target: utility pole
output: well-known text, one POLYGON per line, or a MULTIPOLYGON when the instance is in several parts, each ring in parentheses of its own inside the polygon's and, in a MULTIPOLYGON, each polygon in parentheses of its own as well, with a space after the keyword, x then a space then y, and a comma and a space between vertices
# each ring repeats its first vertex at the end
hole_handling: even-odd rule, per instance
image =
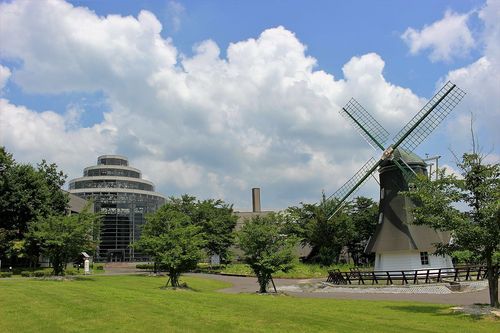
POLYGON ((432 179, 432 175, 433 173, 432 168, 435 163, 435 180, 438 180, 439 171, 438 173, 439 167, 439 158, 441 158, 441 156, 440 155, 430 156, 429 158, 429 154, 426 154, 426 158, 422 160, 428 165, 429 169, 428 175, 429 179, 432 179), (434 161, 434 163, 426 163, 430 161, 434 161))

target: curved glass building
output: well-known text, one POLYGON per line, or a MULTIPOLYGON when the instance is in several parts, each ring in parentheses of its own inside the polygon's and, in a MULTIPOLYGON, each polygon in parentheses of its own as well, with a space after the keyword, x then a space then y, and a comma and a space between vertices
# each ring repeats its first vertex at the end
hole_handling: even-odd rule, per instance
POLYGON ((164 204, 166 198, 155 190, 154 184, 141 178, 141 171, 128 165, 128 161, 126 157, 118 155, 103 155, 98 157, 97 165, 84 168, 83 177, 71 180, 69 184, 69 192, 85 199, 93 199, 95 212, 99 212, 103 214, 99 248, 97 252, 98 260, 103 261, 137 261, 148 260, 145 256, 133 249, 130 244, 139 239, 142 226, 145 222, 145 215, 154 211, 164 204))

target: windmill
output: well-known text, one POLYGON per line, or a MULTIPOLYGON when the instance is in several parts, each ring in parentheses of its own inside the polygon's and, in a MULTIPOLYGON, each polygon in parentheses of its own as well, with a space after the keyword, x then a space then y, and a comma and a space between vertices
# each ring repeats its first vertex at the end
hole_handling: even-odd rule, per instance
POLYGON ((390 134, 353 98, 340 110, 341 114, 352 123, 368 143, 373 147, 382 151, 382 156, 377 160, 372 158, 362 166, 360 170, 329 198, 336 197, 338 204, 333 208, 330 218, 338 212, 353 193, 378 169, 380 180, 380 195, 378 223, 375 233, 370 239, 365 249, 366 253, 376 253, 375 270, 410 270, 424 268, 452 267, 450 257, 438 257, 429 254, 434 250, 433 244, 439 242, 449 242, 449 234, 437 231, 425 226, 419 226, 411 224, 413 218, 409 209, 413 203, 406 197, 398 193, 409 188, 412 179, 416 174, 426 174, 426 164, 421 158, 412 152, 440 123, 455 107, 465 95, 464 91, 451 82, 447 82, 433 97, 394 137, 394 143, 388 146, 384 146, 390 134))

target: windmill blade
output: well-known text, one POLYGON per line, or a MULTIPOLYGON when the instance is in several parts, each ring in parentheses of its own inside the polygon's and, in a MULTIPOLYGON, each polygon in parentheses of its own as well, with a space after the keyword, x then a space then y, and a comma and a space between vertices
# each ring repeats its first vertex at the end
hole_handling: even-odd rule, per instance
POLYGON ((393 146, 394 149, 400 146, 408 151, 413 151, 441 122, 455 107, 462 99, 465 95, 465 92, 449 81, 439 91, 400 131, 394 138, 396 142, 393 146))
POLYGON ((372 158, 366 162, 358 172, 341 187, 327 199, 336 198, 339 200, 337 205, 333 208, 331 213, 329 215, 329 220, 342 207, 347 199, 360 187, 377 168, 383 160, 376 161, 374 158, 372 158))
POLYGON ((365 110, 353 97, 340 111, 341 115, 346 119, 353 124, 367 142, 375 149, 379 148, 383 151, 385 148, 383 146, 389 137, 389 133, 365 110))

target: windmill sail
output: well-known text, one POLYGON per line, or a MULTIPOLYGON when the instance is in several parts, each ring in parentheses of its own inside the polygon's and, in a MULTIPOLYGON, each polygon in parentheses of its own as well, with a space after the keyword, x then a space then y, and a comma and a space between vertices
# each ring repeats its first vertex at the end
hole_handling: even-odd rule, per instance
POLYGON ((395 137, 395 143, 386 149, 383 146, 388 136, 387 131, 353 98, 341 109, 341 114, 351 122, 358 130, 365 139, 372 147, 384 150, 384 153, 378 162, 372 158, 349 180, 329 198, 334 197, 338 199, 338 203, 332 212, 330 218, 341 208, 344 203, 366 180, 384 161, 389 160, 400 170, 405 180, 408 182, 413 178, 414 171, 401 158, 402 165, 392 153, 399 147, 411 152, 428 136, 462 99, 465 95, 465 92, 449 81, 438 92, 399 132, 395 137))
POLYGON ((413 151, 421 142, 427 138, 430 134, 455 107, 462 99, 465 95, 465 92, 449 81, 439 91, 394 137, 395 143, 393 148, 400 146, 408 151, 413 151))
POLYGON ((377 161, 373 158, 372 158, 366 162, 358 172, 341 187, 337 191, 331 195, 328 199, 335 198, 339 200, 338 204, 334 207, 332 211, 329 215, 329 219, 342 207, 346 199, 350 197, 367 179, 371 174, 377 168, 381 161, 377 161))
POLYGON ((385 150, 384 145, 390 134, 353 98, 352 97, 351 100, 341 109, 341 115, 353 124, 358 130, 365 140, 375 149, 385 150))

